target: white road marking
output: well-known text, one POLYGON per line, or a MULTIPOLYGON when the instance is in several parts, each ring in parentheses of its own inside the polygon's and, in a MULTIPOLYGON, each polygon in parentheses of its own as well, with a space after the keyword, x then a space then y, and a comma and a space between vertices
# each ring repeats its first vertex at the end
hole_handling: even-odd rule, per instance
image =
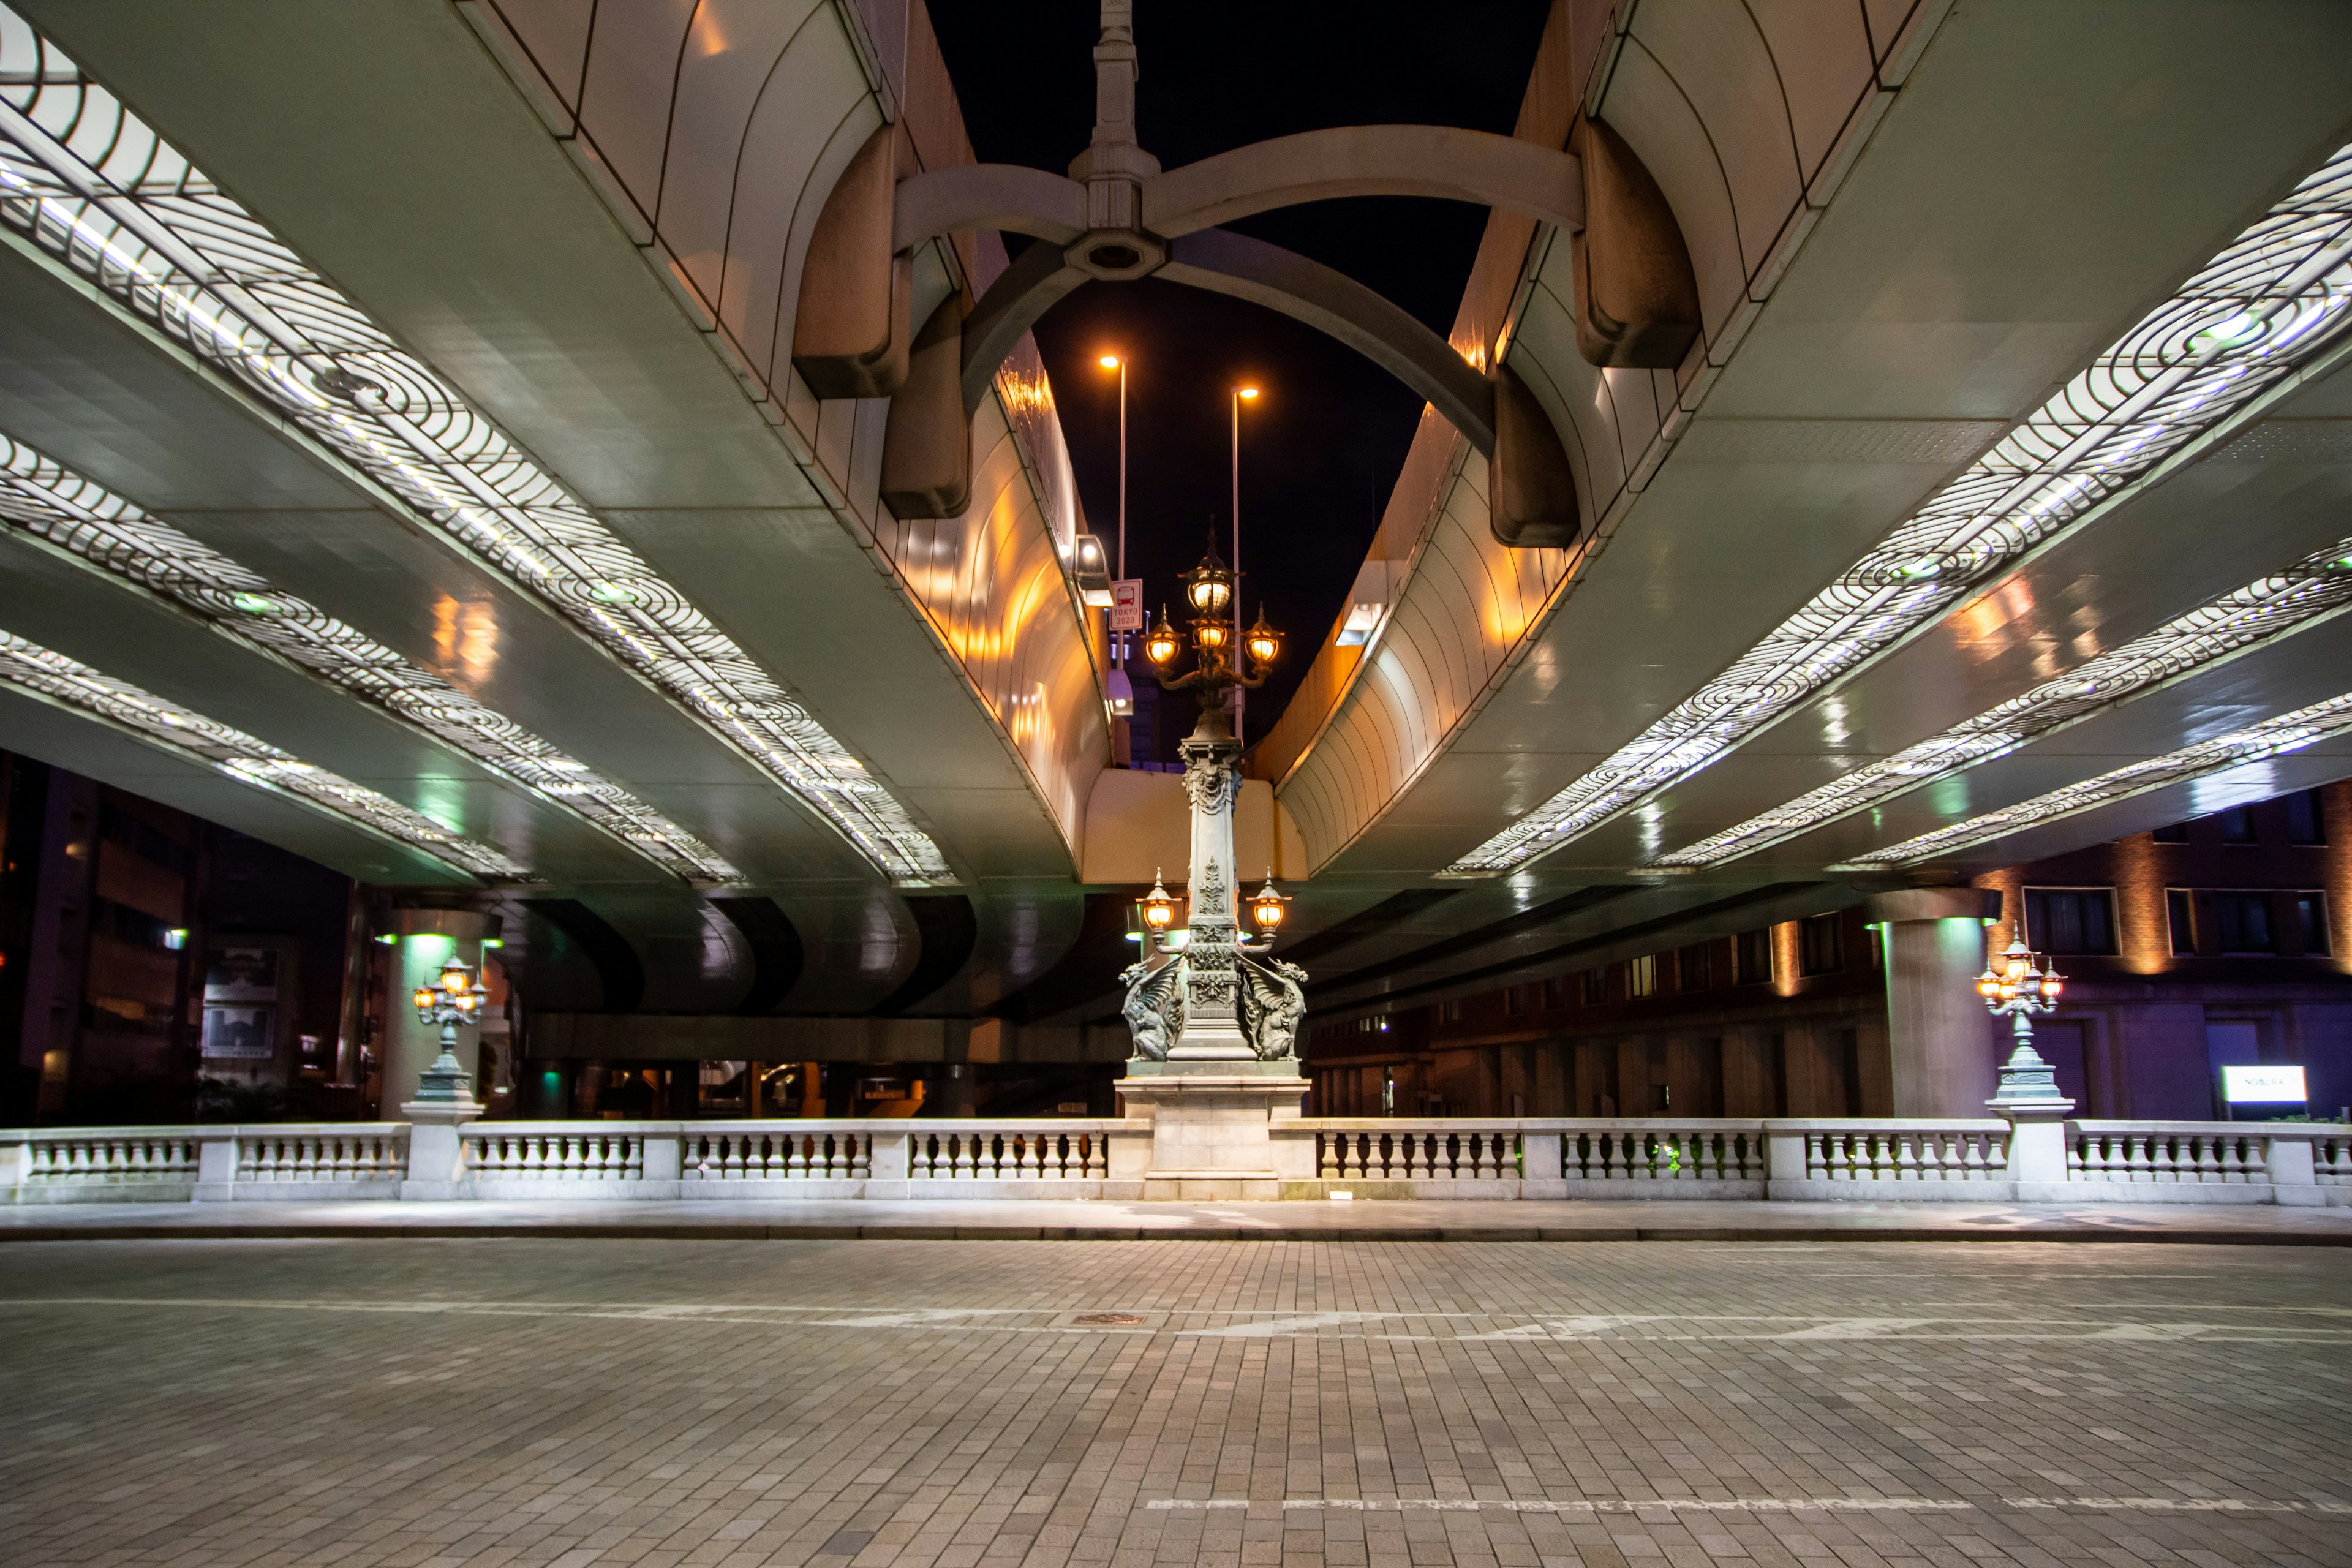
POLYGON ((1834 1320, 1813 1326, 1772 1336, 1776 1339, 1792 1341, 1849 1340, 1882 1337, 1906 1330, 1929 1326, 1940 1320, 1912 1318, 1847 1318, 1834 1320))
MULTIPOLYGON (((2352 1517, 2352 1502, 2324 1500, 2109 1498, 2000 1498, 1984 1505, 1968 1500, 1893 1497, 1878 1498, 1817 1497, 1813 1498, 1506 1500, 1502 1499, 1284 1499, 1277 1505, 1284 1510, 1341 1511, 1479 1511, 1631 1515, 1648 1510, 1693 1512, 1901 1511, 1916 1512, 1969 1510, 1989 1506, 2030 1510, 2073 1510, 2108 1511, 2271 1513, 2352 1517)), ((1262 1502, 1241 1499, 1152 1499, 1143 1504, 1148 1510, 1222 1510, 1278 1506, 1271 1500, 1262 1502)))

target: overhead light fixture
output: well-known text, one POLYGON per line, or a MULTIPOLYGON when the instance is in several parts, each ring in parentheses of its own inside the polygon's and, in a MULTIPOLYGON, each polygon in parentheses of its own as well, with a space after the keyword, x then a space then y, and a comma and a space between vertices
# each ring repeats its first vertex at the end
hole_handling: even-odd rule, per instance
POLYGON ((24 535, 118 584, 156 595, 247 647, 287 660, 521 786, 551 796, 602 830, 642 847, 641 832, 662 835, 648 859, 698 885, 740 885, 745 876, 721 856, 626 791, 395 651, 298 598, 277 593, 247 568, 21 442, 0 435, 0 528, 24 535), (224 615, 224 602, 242 614, 224 615))
POLYGON ((2304 629, 2352 604, 2352 579, 2332 568, 2352 541, 2346 541, 2217 597, 2058 678, 1882 760, 1852 770, 1789 803, 1659 858, 1659 866, 1706 867, 1746 856, 1910 790, 1926 782, 1991 760, 2074 723, 2172 683, 2247 650, 2304 629))
POLYGON ((1882 870, 1946 855, 2164 787, 2189 783, 2250 763, 2292 752, 2352 731, 2352 693, 2347 693, 2165 755, 2139 762, 1853 858, 1829 869, 1850 871, 1882 870))
POLYGON ((192 711, 22 637, 0 630, 0 684, 91 717, 248 785, 285 794, 458 870, 498 881, 531 881, 528 868, 493 846, 450 832, 430 818, 383 795, 292 756, 245 732, 192 711))
POLYGON ((1083 602, 1090 607, 1109 608, 1113 598, 1108 557, 1099 537, 1090 532, 1081 532, 1075 536, 1071 552, 1073 578, 1080 592, 1083 602))
POLYGON ((814 783, 844 747, 771 674, 430 367, 413 356, 321 275, 16 14, 0 4, 0 79, 14 84, 0 100, 0 217, 37 252, 147 327, 183 345, 232 391, 299 429, 520 591, 556 611, 612 657, 656 688, 842 836, 894 882, 922 886, 953 879, 938 846, 887 790, 844 795, 814 783), (46 127, 74 127, 70 146, 46 127), (715 710, 703 692, 714 690, 728 710, 715 710), (101 123, 110 129, 94 142, 82 133, 101 123))
POLYGON ((1945 612, 2033 549, 2083 522, 2164 462, 2207 437, 2289 376, 2352 315, 2352 147, 2345 147, 1903 524, 1730 666, 1603 761, 1440 873, 1448 877, 1495 877, 1559 847, 1706 765, 1945 612), (1911 572, 1927 559, 1941 563, 1931 576, 1911 572))

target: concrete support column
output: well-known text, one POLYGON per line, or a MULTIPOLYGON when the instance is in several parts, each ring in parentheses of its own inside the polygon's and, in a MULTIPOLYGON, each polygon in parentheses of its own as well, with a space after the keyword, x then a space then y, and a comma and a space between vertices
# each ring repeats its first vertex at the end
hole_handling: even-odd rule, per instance
POLYGON ((1874 896, 1867 906, 1869 918, 1885 934, 1893 1116, 1981 1117, 1996 1088, 1999 1056, 1991 1021, 1972 984, 1986 963, 1984 921, 2000 914, 2000 893, 1969 888, 1907 889, 1874 896))
MULTIPOLYGON (((420 1023, 409 998, 418 987, 431 984, 453 952, 465 964, 479 969, 482 939, 493 934, 494 917, 474 910, 404 909, 395 911, 393 989, 385 1008, 385 1053, 379 1110, 380 1121, 407 1121, 403 1106, 416 1100, 421 1076, 438 1053, 440 1026, 420 1023)), ((479 1051, 476 1028, 460 1026, 456 1054, 460 1063, 472 1064, 479 1051)))

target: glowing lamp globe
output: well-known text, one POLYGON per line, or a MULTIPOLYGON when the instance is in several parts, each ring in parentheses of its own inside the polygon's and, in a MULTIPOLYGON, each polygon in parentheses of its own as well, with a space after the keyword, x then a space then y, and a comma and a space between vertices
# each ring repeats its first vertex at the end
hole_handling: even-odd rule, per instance
POLYGON ((1278 930, 1285 917, 1285 905, 1290 900, 1276 890, 1272 881, 1269 867, 1265 884, 1250 901, 1250 910, 1253 921, 1261 933, 1270 937, 1278 930))
POLYGON ((1234 575, 1219 558, 1213 547, 1197 566, 1181 576, 1187 600, 1193 611, 1205 616, 1220 615, 1230 605, 1234 587, 1234 575))
POLYGON ((1244 639, 1244 646, 1250 657, 1260 664, 1271 664, 1280 652, 1283 636, 1267 625, 1262 605, 1261 611, 1255 624, 1249 628, 1244 639))
POLYGON ((1181 647, 1180 639, 1171 626, 1164 607, 1158 625, 1148 634, 1142 647, 1147 658, 1155 666, 1164 666, 1175 658, 1181 647))
POLYGON ((1176 911, 1176 901, 1166 890, 1160 874, 1156 869, 1154 886, 1150 894, 1139 901, 1146 926, 1154 932, 1164 932, 1172 926, 1176 911))

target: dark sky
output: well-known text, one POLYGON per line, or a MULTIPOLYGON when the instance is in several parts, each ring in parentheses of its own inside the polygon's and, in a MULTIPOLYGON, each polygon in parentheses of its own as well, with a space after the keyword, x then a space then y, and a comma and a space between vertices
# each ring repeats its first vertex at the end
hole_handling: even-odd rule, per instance
MULTIPOLYGON (((1230 387, 1245 381, 1263 389, 1243 416, 1242 510, 1246 613, 1260 604, 1291 639, 1273 680, 1251 700, 1249 734, 1264 734, 1340 608, 1409 446, 1421 401, 1384 372, 1316 331, 1241 301, 1150 280, 1086 285, 1045 317, 1034 331, 1052 379, 1090 523, 1110 543, 1117 518, 1117 376, 1096 364, 1106 351, 1129 356, 1129 574, 1143 577, 1150 604, 1176 598, 1174 574, 1197 562, 1213 515, 1223 551, 1230 551, 1230 387)), ((1462 0, 1439 7, 1326 4, 1318 0, 1139 0, 1135 32, 1140 60, 1139 139, 1168 168, 1275 135, 1349 123, 1440 123, 1508 133, 1516 119, 1549 0, 1462 0)), ((1099 26, 1093 0, 931 0, 932 17, 980 159, 1062 171, 1087 142, 1093 119, 1092 47, 1099 26)), ((1401 198, 1322 203, 1263 216, 1234 226, 1348 272, 1445 334, 1450 329, 1486 219, 1482 207, 1401 198)), ((1190 725, 1190 703, 1178 698, 1163 728, 1168 745, 1190 725)))

